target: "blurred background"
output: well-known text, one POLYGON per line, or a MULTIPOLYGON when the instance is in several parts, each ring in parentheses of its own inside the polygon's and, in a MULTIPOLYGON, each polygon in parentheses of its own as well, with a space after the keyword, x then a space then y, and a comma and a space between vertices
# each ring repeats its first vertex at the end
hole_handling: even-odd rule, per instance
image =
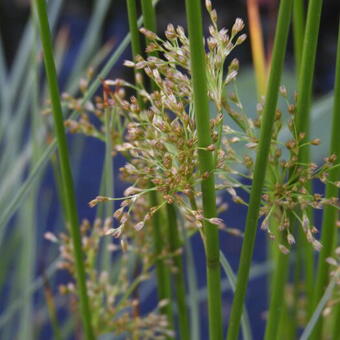
MULTIPOLYGON (((45 156, 48 148, 53 149, 47 142, 52 130, 49 117, 40 113, 46 108, 46 89, 41 64, 41 52, 34 21, 32 20, 29 0, 0 0, 0 125, 0 244, 2 252, 0 259, 0 339, 53 339, 52 330, 46 310, 46 291, 51 290, 55 296, 59 322, 64 328, 67 339, 78 339, 76 327, 68 321, 68 300, 57 296, 57 285, 68 280, 64 272, 56 271, 55 260, 58 255, 58 247, 45 240, 43 235, 47 231, 59 232, 64 230, 62 212, 58 197, 53 160, 45 156)), ((76 0, 70 1, 54 0, 49 2, 49 15, 55 38, 56 57, 61 89, 75 95, 79 94, 79 80, 84 77, 90 66, 94 67, 95 75, 109 61, 128 33, 128 26, 125 0, 76 0)), ((340 6, 339 0, 325 0, 323 8, 314 87, 316 100, 313 109, 312 135, 326 142, 312 155, 316 161, 326 154, 330 111, 332 103, 328 95, 333 89, 336 41, 340 6)), ((96 211, 87 205, 99 192, 104 156, 104 143, 94 139, 78 135, 69 137, 80 219, 94 219, 96 211)), ((265 234, 259 230, 257 240, 251 282, 247 297, 247 306, 254 339, 262 339, 264 328, 264 317, 267 306, 266 277, 271 268, 266 258, 265 234)), ((249 38, 230 58, 237 57, 240 61, 239 92, 246 110, 251 115, 256 110, 256 93, 249 38)), ((199 293, 203 296, 200 303, 201 339, 208 339, 206 306, 204 298, 205 276, 204 251, 198 235, 192 239, 199 293)), ((158 32, 161 36, 168 23, 185 26, 184 1, 174 0, 170 2, 161 0, 157 6, 158 32)), ((230 28, 237 16, 243 18, 247 25, 247 0, 229 1, 216 0, 212 2, 218 13, 220 27, 230 28)), ((258 0, 266 49, 268 56, 273 37, 278 4, 278 0, 258 0)), ((242 240, 226 234, 221 234, 221 247, 236 272, 242 240)), ((112 78, 120 77, 131 79, 132 75, 122 65, 123 60, 131 58, 130 46, 126 46, 105 77, 112 78)), ((293 43, 290 39, 283 82, 292 95, 295 87, 293 43)), ((242 229, 246 211, 241 207, 229 202, 230 207, 224 216, 229 226, 242 229)), ((142 312, 152 310, 156 303, 155 286, 149 286, 142 295, 142 312)), ((224 275, 224 315, 228 316, 232 295, 231 290, 224 275)), ((126 185, 115 176, 115 195, 120 197, 126 185)), ((121 166, 125 160, 118 158, 115 162, 115 170, 121 166)), ((316 190, 324 190, 318 185, 316 190)))

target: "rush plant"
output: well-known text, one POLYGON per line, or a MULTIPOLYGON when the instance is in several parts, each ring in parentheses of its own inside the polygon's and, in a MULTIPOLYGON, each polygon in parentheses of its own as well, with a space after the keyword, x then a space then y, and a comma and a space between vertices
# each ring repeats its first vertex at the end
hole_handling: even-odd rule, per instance
MULTIPOLYGON (((45 231, 45 238, 60 249, 55 267, 68 274, 56 293, 49 288, 50 273, 34 287, 44 286, 48 315, 55 339, 66 338, 71 332, 85 339, 202 339, 199 321, 200 307, 204 306, 210 340, 237 340, 241 331, 245 340, 263 338, 251 330, 251 305, 245 302, 250 280, 260 271, 252 262, 257 231, 266 232, 270 246, 264 273, 269 274, 268 305, 264 334, 265 339, 295 339, 301 330, 301 339, 337 339, 340 321, 338 229, 339 225, 340 145, 338 136, 340 104, 340 42, 337 48, 334 99, 330 149, 315 163, 309 153, 323 145, 322 137, 311 137, 310 128, 313 122, 312 89, 322 0, 311 0, 306 11, 302 1, 280 0, 270 63, 265 60, 257 2, 248 1, 251 41, 257 84, 252 114, 246 108, 239 74, 242 68, 234 53, 247 39, 245 22, 237 17, 229 29, 220 26, 218 14, 210 0, 204 1, 209 23, 205 35, 201 3, 197 0, 185 0, 187 29, 169 23, 164 33, 158 34, 155 5, 151 0, 126 0, 130 32, 99 73, 97 69, 108 53, 101 52, 88 64, 99 22, 94 19, 87 37, 92 42, 85 46, 74 76, 70 77, 66 93, 60 95, 57 75, 58 53, 54 53, 45 0, 33 0, 32 11, 41 40, 49 100, 41 104, 36 83, 34 114, 44 111, 47 132, 53 124, 55 139, 49 136, 49 146, 37 157, 44 137, 34 141, 34 161, 27 179, 13 193, 0 217, 1 229, 8 223, 53 152, 59 150, 52 162, 60 199, 63 206, 65 228, 57 232, 45 231), (97 209, 94 221, 79 221, 70 162, 71 148, 66 139, 65 128, 68 133, 95 139, 104 145, 104 162, 100 188, 95 192, 89 206, 97 209), (291 22, 293 26, 298 91, 283 84, 286 49, 291 22), (131 40, 132 59, 124 61, 124 66, 133 73, 133 81, 110 78, 108 72, 131 40), (233 273, 224 244, 219 239, 223 234, 242 243, 237 272, 233 273), (194 238, 201 243, 205 258, 206 287, 198 289, 196 273, 201 270, 191 246, 194 238), (247 214, 244 229, 236 228, 233 219, 224 218, 229 202, 242 205, 247 214), (59 306, 68 307, 70 323, 62 324, 59 319, 59 306), (322 210, 323 220, 320 238, 313 214, 314 210, 322 210), (145 310, 145 303, 157 289, 157 302, 152 310, 145 310), (313 191, 314 182, 322 182, 326 188, 325 194, 313 191), (233 292, 232 301, 227 300, 224 293, 229 284, 233 292), (290 272, 294 272, 294 289, 292 285, 290 272), (120 196, 117 186, 125 188, 120 196), (143 16, 138 20, 139 7, 143 16)), ((16 301, 0 319, 0 327, 9 322, 20 305, 16 301)), ((30 308, 22 312, 21 339, 29 325, 30 308)), ((96 5, 96 18, 100 19, 109 5, 109 0, 96 5)), ((31 297, 37 288, 31 288, 24 302, 33 308, 31 297)), ((26 260, 24 254, 20 259, 21 268, 31 264, 32 255, 26 260)), ((33 215, 34 206, 27 206, 21 213, 21 222, 26 211, 33 215)), ((35 83, 38 79, 39 64, 37 60, 34 65, 35 83)), ((11 161, 11 150, 5 147, 6 161, 11 161)), ((5 249, 16 248, 15 236, 5 249)), ((4 108, 16 107, 4 97, 4 108)), ((28 269, 20 276, 28 281, 31 274, 28 269)), ((0 242, 8 235, 0 229, 0 242)), ((5 130, 0 130, 6 138, 11 138, 5 130)))

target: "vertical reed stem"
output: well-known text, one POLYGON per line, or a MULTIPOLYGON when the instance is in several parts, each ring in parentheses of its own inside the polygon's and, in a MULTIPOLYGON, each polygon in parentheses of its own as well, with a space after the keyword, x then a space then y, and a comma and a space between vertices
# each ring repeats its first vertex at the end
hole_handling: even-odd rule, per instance
POLYGON ((154 8, 152 4, 152 0, 141 0, 142 9, 144 26, 147 29, 154 32, 157 32, 156 18, 154 8))
MULTIPOLYGON (((191 68, 194 106, 197 129, 199 148, 199 164, 201 173, 208 173, 207 179, 202 179, 201 188, 202 186, 203 209, 205 218, 217 217, 216 205, 215 182, 212 171, 214 168, 214 162, 212 153, 203 149, 212 144, 209 128, 209 112, 205 63, 205 55, 203 45, 203 35, 201 5, 199 0, 186 0, 186 4, 187 20, 190 40, 191 68)), ((218 230, 216 226, 210 223, 206 222, 204 228, 206 240, 206 258, 207 274, 208 296, 209 322, 209 332, 211 340, 218 340, 222 339, 221 291, 219 253, 219 239, 218 230)))
POLYGON ((44 54, 44 58, 46 73, 48 81, 53 113, 55 132, 58 144, 63 185, 65 192, 67 214, 70 226, 70 230, 73 244, 78 292, 80 301, 80 309, 83 321, 85 337, 89 340, 94 340, 94 335, 91 322, 91 314, 87 292, 86 282, 86 278, 79 225, 77 211, 72 175, 69 162, 68 153, 68 149, 63 120, 57 77, 53 55, 52 42, 48 20, 45 0, 35 0, 40 26, 40 32, 44 54))
MULTIPOLYGON (((338 237, 336 223, 338 216, 338 208, 328 205, 324 207, 323 220, 321 232, 321 242, 323 246, 320 252, 319 256, 314 297, 314 305, 315 307, 321 298, 329 280, 329 266, 326 261, 327 257, 331 256, 338 237)), ((337 157, 336 164, 340 164, 340 140, 339 136, 340 118, 340 24, 339 24, 336 67, 334 98, 331 141, 330 150, 330 154, 335 154, 337 157)), ((326 186, 326 192, 325 196, 327 199, 333 197, 338 197, 339 190, 332 182, 338 181, 340 177, 340 167, 338 167, 329 171, 329 181, 326 186)), ((320 318, 315 327, 315 338, 321 338, 322 325, 322 321, 320 318)))
POLYGON ((295 64, 297 72, 295 73, 299 74, 302 56, 302 52, 304 37, 305 24, 304 5, 304 1, 302 0, 294 0, 293 13, 293 30, 294 46, 295 64))
POLYGON ((181 253, 178 253, 181 251, 182 245, 179 234, 179 228, 178 230, 176 211, 174 205, 167 204, 168 232, 169 246, 171 254, 172 254, 176 272, 172 275, 175 283, 178 313, 180 337, 181 340, 190 340, 189 322, 187 310, 186 299, 185 277, 184 277, 182 257, 181 253))
MULTIPOLYGON (((169 271, 164 262, 160 257, 164 249, 164 238, 161 231, 161 212, 159 209, 153 216, 152 222, 153 226, 152 231, 153 229, 154 250, 156 259, 155 266, 156 264, 157 287, 158 294, 159 300, 167 299, 170 302, 161 308, 161 312, 167 316, 170 326, 174 325, 173 324, 173 316, 171 303, 171 285, 169 271)), ((156 191, 150 191, 150 202, 152 206, 158 206, 158 199, 156 191)))
POLYGON ((139 36, 137 20, 136 1, 137 0, 127 0, 127 6, 129 25, 129 30, 131 38, 131 46, 133 58, 137 55, 141 53, 141 49, 139 36))
MULTIPOLYGON (((286 305, 282 298, 284 295, 284 288, 286 283, 289 266, 289 255, 283 253, 279 251, 276 257, 274 273, 272 279, 271 284, 271 296, 268 316, 265 333, 265 340, 277 339, 277 334, 283 309, 286 308, 286 305)), ((284 244, 284 238, 281 233, 279 242, 284 244)))
POLYGON ((276 33, 273 50, 271 69, 269 77, 261 130, 260 139, 256 160, 252 188, 250 196, 250 200, 246 222, 246 228, 242 248, 235 294, 231 312, 227 340, 236 340, 238 336, 241 317, 247 286, 257 227, 261 197, 271 142, 272 129, 278 97, 278 91, 283 67, 290 21, 293 0, 282 0, 280 3, 276 33))
MULTIPOLYGON (((317 45, 317 41, 320 23, 322 0, 310 0, 309 2, 302 55, 297 92, 298 92, 297 105, 296 127, 297 133, 305 133, 305 136, 301 142, 301 145, 309 141, 310 120, 309 116, 312 96, 313 79, 317 45)), ((312 302, 314 286, 314 267, 313 248, 307 241, 305 237, 303 237, 303 242, 300 246, 304 248, 304 252, 303 252, 306 271, 306 284, 307 306, 308 314, 310 315, 312 311, 312 302)), ((310 160, 308 143, 305 147, 300 148, 298 157, 300 163, 308 164, 310 160)), ((311 187, 311 182, 306 185, 311 187)))

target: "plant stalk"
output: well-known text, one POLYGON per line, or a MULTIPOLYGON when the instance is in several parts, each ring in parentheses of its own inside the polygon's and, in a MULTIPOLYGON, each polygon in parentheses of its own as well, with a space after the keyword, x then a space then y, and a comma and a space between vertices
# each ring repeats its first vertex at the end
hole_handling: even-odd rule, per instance
POLYGON ((297 76, 298 75, 300 74, 300 68, 302 56, 302 51, 304 39, 305 21, 304 5, 304 1, 302 0, 296 0, 294 1, 293 10, 293 28, 294 48, 295 64, 297 76))
POLYGON ((253 253, 261 200, 262 190, 264 182, 271 142, 272 130, 278 97, 278 93, 281 76, 283 68, 293 1, 291 0, 282 0, 280 3, 276 33, 274 43, 272 61, 267 88, 267 92, 260 135, 259 144, 256 160, 252 188, 250 195, 250 201, 246 221, 245 233, 242 248, 236 288, 229 324, 227 340, 235 340, 238 338, 239 329, 249 276, 249 272, 253 253))
POLYGON ((153 32, 157 33, 157 29, 156 18, 154 8, 152 4, 152 0, 141 0, 142 9, 144 26, 147 29, 153 32))
POLYGON ((175 269, 173 276, 175 284, 177 304, 178 310, 178 316, 180 336, 180 340, 189 340, 190 338, 189 321, 186 302, 186 295, 185 278, 183 268, 182 253, 181 251, 182 247, 182 243, 179 235, 179 231, 177 223, 177 218, 176 213, 175 206, 171 204, 167 204, 168 232, 169 247, 171 252, 174 263, 175 269))
MULTIPOLYGON (((160 226, 162 225, 161 218, 161 211, 157 210, 152 219, 152 226, 154 245, 154 250, 156 259, 155 264, 156 268, 157 286, 158 296, 159 300, 168 300, 167 304, 161 308, 161 312, 166 315, 170 326, 174 325, 173 318, 172 307, 170 302, 171 300, 171 284, 169 271, 164 262, 163 259, 160 258, 165 246, 164 241, 164 237, 162 234, 160 226)), ((149 195, 150 199, 151 206, 158 206, 158 201, 157 192, 151 191, 149 195)))
MULTIPOLYGON (((270 303, 268 317, 266 325, 265 334, 264 340, 276 339, 278 331, 283 310, 286 308, 286 303, 281 299, 284 295, 284 289, 286 282, 288 274, 289 264, 289 254, 285 254, 280 251, 277 254, 277 256, 274 273, 272 278, 271 293, 270 303)), ((280 235, 280 243, 284 243, 283 236, 284 235, 280 235)))
MULTIPOLYGON (((321 242, 323 246, 320 252, 319 256, 314 296, 314 306, 316 306, 322 295, 329 280, 329 265, 326 261, 327 258, 331 256, 338 237, 337 232, 336 222, 338 218, 338 208, 328 205, 324 209, 323 220, 321 232, 321 242)), ((337 51, 335 84, 334 95, 334 102, 332 124, 331 142, 330 149, 330 154, 335 154, 337 158, 336 160, 336 164, 340 164, 340 140, 339 136, 340 116, 340 26, 339 24, 337 51)), ((339 193, 339 189, 335 185, 331 183, 339 180, 340 176, 340 167, 338 167, 329 171, 329 181, 326 185, 326 189, 325 198, 338 197, 339 193)), ((322 321, 320 318, 315 327, 315 338, 320 337, 322 329, 322 321)))
POLYGON ((40 32, 44 54, 44 60, 46 73, 48 81, 53 113, 55 132, 58 145, 63 185, 65 192, 67 215, 69 221, 74 253, 77 283, 80 302, 80 309, 83 321, 84 331, 86 339, 91 340, 95 339, 91 321, 91 314, 87 292, 86 281, 86 275, 84 265, 84 259, 81 240, 75 195, 73 185, 72 175, 69 162, 67 141, 65 132, 57 77, 53 55, 52 42, 48 20, 45 0, 36 0, 35 3, 39 20, 40 32))
MULTIPOLYGON (((217 217, 216 205, 215 182, 213 173, 214 165, 214 161, 212 153, 203 149, 212 144, 209 128, 209 111, 207 89, 207 84, 205 62, 205 55, 202 38, 203 34, 201 4, 199 0, 186 0, 186 10, 190 44, 192 84, 193 88, 193 96, 195 116, 198 137, 199 151, 199 165, 201 174, 208 174, 201 182, 203 205, 203 211, 205 218, 217 217)), ((206 241, 206 256, 208 299, 209 327, 210 340, 218 340, 222 339, 222 317, 221 310, 222 306, 221 297, 221 281, 219 255, 219 236, 217 226, 207 222, 204 225, 204 229, 206 241)))
MULTIPOLYGON (((308 144, 310 125, 310 111, 312 96, 313 79, 314 73, 318 35, 320 23, 322 4, 322 0, 310 0, 308 7, 307 17, 302 55, 297 92, 298 92, 297 104, 296 127, 297 134, 304 133, 305 137, 301 140, 301 144, 307 143, 307 144, 299 149, 298 161, 307 165, 310 161, 309 148, 308 144)), ((303 241, 301 246, 305 248, 303 253, 304 257, 304 265, 306 269, 306 285, 307 307, 308 315, 311 315, 312 311, 312 307, 314 284, 314 259, 313 255, 314 251, 310 243, 308 243, 305 237, 302 237, 303 241)), ((311 188, 311 183, 307 183, 307 188, 311 188)), ((311 210, 308 214, 311 215, 311 210)))

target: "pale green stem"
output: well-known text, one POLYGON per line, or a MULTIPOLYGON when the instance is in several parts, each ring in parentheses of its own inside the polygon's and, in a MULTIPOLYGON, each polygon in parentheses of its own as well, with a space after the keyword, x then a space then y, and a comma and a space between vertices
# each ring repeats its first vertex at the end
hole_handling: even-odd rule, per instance
POLYGON ((250 195, 250 200, 246 222, 245 233, 242 248, 235 294, 230 317, 227 340, 236 340, 238 336, 241 317, 248 283, 250 266, 253 253, 261 200, 262 190, 264 182, 271 142, 272 130, 278 97, 278 93, 284 61, 290 22, 291 13, 293 2, 292 0, 282 0, 280 4, 276 33, 274 43, 272 61, 268 84, 264 110, 261 127, 260 140, 256 160, 252 187, 250 195))

